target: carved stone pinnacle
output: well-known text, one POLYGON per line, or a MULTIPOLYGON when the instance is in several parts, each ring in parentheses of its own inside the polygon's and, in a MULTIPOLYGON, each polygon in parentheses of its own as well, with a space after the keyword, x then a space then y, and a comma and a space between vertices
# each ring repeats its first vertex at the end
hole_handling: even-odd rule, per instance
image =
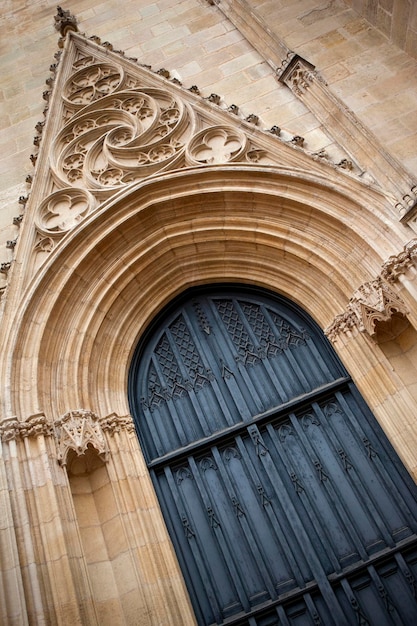
POLYGON ((54 16, 55 24, 55 29, 60 32, 61 36, 64 38, 68 31, 78 32, 77 22, 75 16, 71 15, 70 11, 62 9, 60 6, 57 6, 57 15, 54 16))

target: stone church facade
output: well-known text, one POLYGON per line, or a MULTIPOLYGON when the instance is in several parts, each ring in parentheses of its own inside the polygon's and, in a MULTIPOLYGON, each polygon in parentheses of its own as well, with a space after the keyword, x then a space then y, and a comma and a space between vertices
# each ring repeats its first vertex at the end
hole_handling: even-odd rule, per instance
POLYGON ((1 29, 4 74, 0 221, 1 409, 0 622, 5 624, 272 625, 277 624, 412 624, 417 614, 417 245, 417 10, 413 2, 207 0, 103 2, 76 0, 69 6, 7 2, 1 29))

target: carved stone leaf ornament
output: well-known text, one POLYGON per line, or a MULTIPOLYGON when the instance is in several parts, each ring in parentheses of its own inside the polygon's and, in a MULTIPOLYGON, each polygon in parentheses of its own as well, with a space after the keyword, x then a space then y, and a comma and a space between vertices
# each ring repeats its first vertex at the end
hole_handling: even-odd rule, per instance
POLYGON ((48 436, 52 434, 52 426, 42 412, 31 416, 25 421, 19 421, 14 417, 3 420, 0 424, 0 441, 5 442, 31 437, 48 436))

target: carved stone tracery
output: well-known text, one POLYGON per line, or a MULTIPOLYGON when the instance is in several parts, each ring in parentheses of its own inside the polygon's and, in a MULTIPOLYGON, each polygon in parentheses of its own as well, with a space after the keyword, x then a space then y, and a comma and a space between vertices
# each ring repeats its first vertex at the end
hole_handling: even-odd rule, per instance
POLYGON ((239 159, 243 154, 247 144, 247 140, 244 134, 231 128, 224 126, 216 126, 202 131, 196 134, 190 142, 187 148, 187 160, 191 163, 206 164, 210 164, 231 162, 239 159))
POLYGON ((82 410, 78 410, 70 411, 54 422, 54 430, 57 443, 57 450, 58 460, 61 465, 67 465, 68 453, 72 450, 78 456, 85 454, 89 446, 95 449, 103 461, 107 461, 109 453, 107 443, 100 425, 99 418, 92 411, 82 410))
POLYGON ((93 193, 108 191, 152 174, 173 161, 183 150, 184 144, 190 133, 189 128, 190 112, 179 99, 175 100, 170 94, 158 89, 144 89, 137 91, 123 89, 116 94, 102 95, 98 103, 95 98, 73 114, 55 140, 53 151, 53 161, 56 173, 65 185, 82 185, 93 193))
POLYGON ((39 232, 46 235, 52 235, 70 230, 74 226, 94 207, 94 197, 83 189, 65 188, 48 196, 41 204, 39 208, 36 223, 39 232))
POLYGON ((394 314, 399 314, 405 317, 408 312, 407 308, 402 300, 389 286, 380 276, 377 279, 363 284, 355 291, 346 308, 345 312, 337 316, 331 325, 324 331, 331 341, 335 341, 341 333, 346 333, 355 329, 368 334, 370 337, 375 338, 377 333, 377 325, 381 322, 389 322, 392 318, 394 314))
MULTIPOLYGON (((57 106, 54 98, 54 115, 61 116, 62 125, 49 150, 49 162, 52 192, 39 205, 35 219, 37 233, 35 247, 37 267, 64 235, 95 209, 97 205, 125 186, 163 171, 204 164, 221 164, 238 161, 253 163, 274 163, 275 159, 269 152, 249 138, 247 132, 230 124, 213 124, 212 114, 202 113, 177 91, 166 88, 169 76, 165 70, 158 71, 160 84, 156 84, 154 72, 152 79, 148 79, 149 68, 135 70, 122 62, 106 48, 106 59, 94 50, 86 50, 84 42, 82 50, 77 48, 70 67, 63 71, 67 78, 63 79, 62 94, 57 106)), ((219 97, 212 94, 207 100, 210 104, 217 103, 219 97)), ((248 116, 247 121, 256 123, 255 116, 248 116)), ((44 130, 41 122, 39 132, 44 130)))

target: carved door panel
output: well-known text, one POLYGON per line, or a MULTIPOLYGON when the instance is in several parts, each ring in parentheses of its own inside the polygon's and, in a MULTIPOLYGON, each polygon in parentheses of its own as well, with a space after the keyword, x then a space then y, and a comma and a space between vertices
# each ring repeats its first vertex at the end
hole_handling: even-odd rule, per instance
POLYGON ((130 398, 140 437, 160 502, 191 596, 199 623, 269 626, 276 624, 417 624, 417 512, 415 488, 324 337, 309 318, 291 304, 250 290, 244 293, 231 289, 195 295, 168 313, 135 356, 131 371, 130 398))

